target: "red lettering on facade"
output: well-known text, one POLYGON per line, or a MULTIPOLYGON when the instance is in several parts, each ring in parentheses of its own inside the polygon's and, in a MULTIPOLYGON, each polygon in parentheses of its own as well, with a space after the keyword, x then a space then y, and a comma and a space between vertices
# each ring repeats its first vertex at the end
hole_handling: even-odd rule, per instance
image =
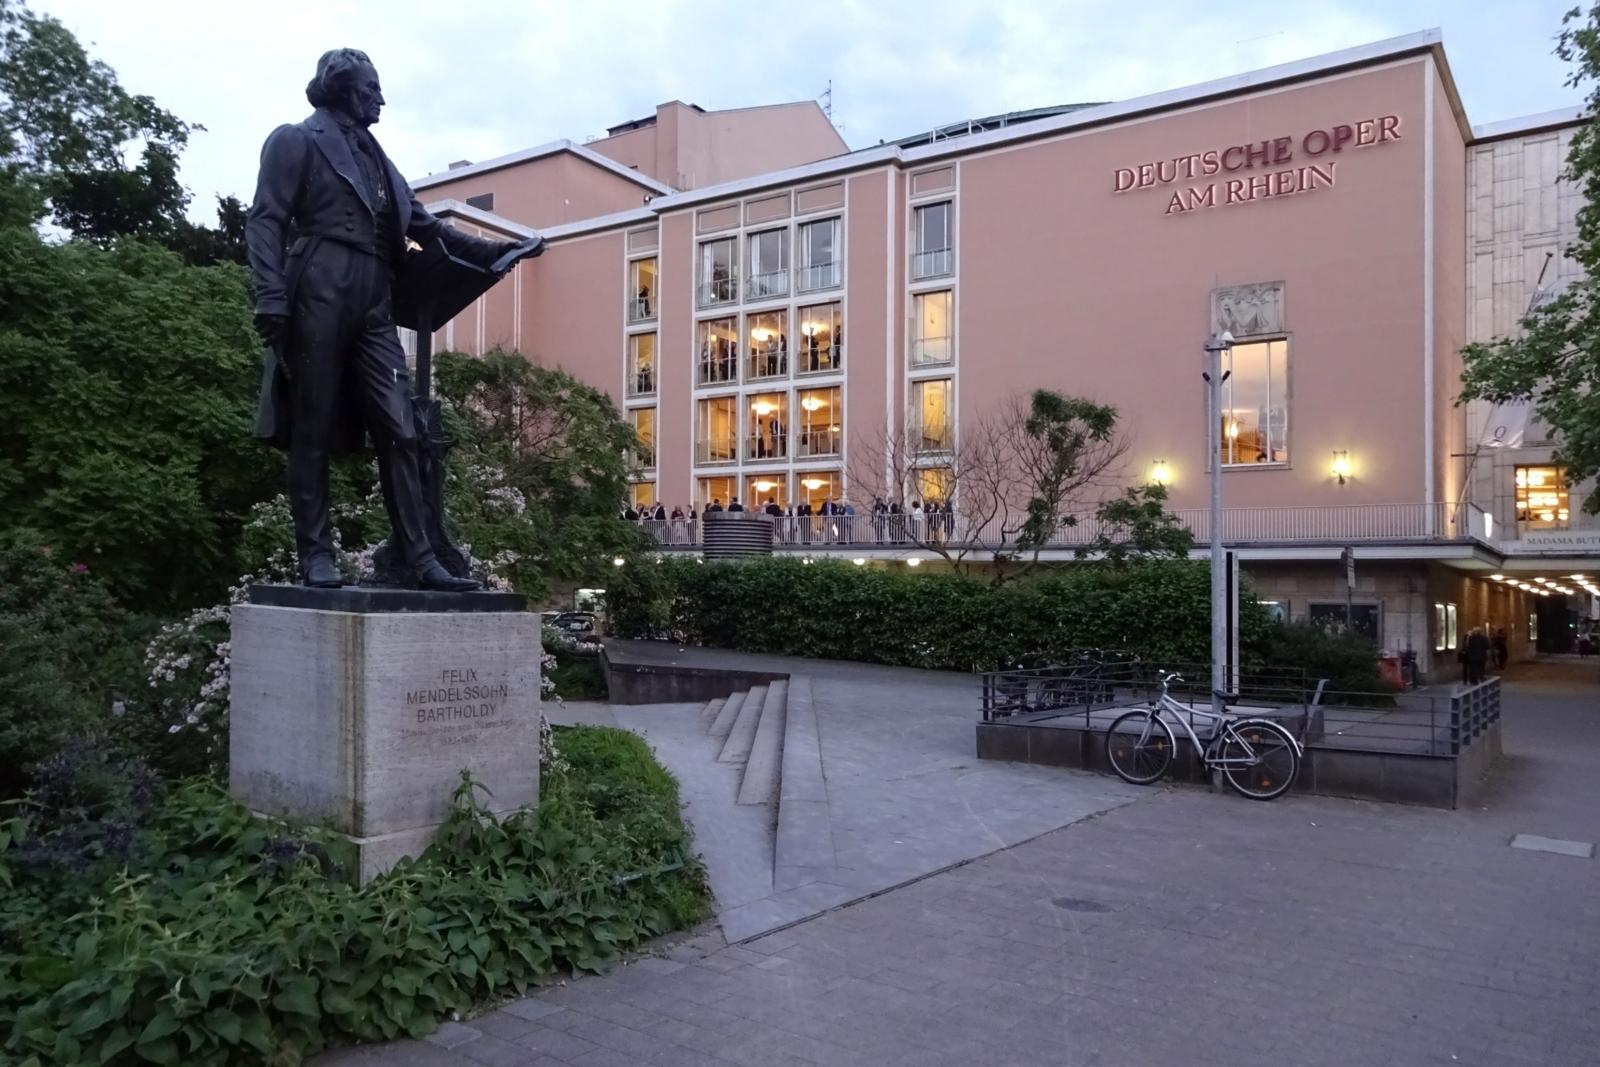
POLYGON ((1318 129, 1310 132, 1305 135, 1302 142, 1302 148, 1308 156, 1316 156, 1321 154, 1329 148, 1331 142, 1329 134, 1324 130, 1318 129))
POLYGON ((1241 169, 1245 164, 1241 162, 1229 163, 1230 159, 1237 153, 1241 155, 1245 152, 1243 146, 1231 146, 1222 152, 1221 161, 1222 169, 1230 171, 1241 169))
POLYGON ((1377 143, 1376 120, 1363 120, 1356 123, 1356 146, 1367 146, 1377 143))
POLYGON ((1119 193, 1133 188, 1136 180, 1136 173, 1130 168, 1117 168, 1114 172, 1114 191, 1119 193))
POLYGON ((1272 143, 1273 149, 1272 163, 1277 164, 1289 162, 1292 157, 1292 138, 1286 136, 1275 139, 1272 143))
POLYGON ((1202 173, 1208 176, 1216 174, 1220 168, 1219 158, 1219 154, 1217 150, 1208 150, 1201 155, 1202 173))
POLYGON ((1396 140, 1402 138, 1399 129, 1401 121, 1399 115, 1387 115, 1379 118, 1379 141, 1396 140))
POLYGON ((1344 145, 1353 139, 1354 133, 1352 127, 1345 125, 1335 125, 1332 131, 1332 150, 1336 152, 1341 151, 1344 145))

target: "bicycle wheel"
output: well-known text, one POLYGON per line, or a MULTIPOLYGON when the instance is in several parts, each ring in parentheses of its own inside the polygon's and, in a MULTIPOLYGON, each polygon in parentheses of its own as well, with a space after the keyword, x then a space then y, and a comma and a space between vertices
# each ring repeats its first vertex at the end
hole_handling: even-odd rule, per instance
POLYGON ((1108 729, 1106 737, 1107 756, 1113 770, 1126 781, 1135 784, 1150 784, 1161 778, 1168 771, 1174 760, 1175 743, 1171 728, 1152 711, 1144 709, 1129 712, 1117 718, 1108 729))
POLYGON ((1220 749, 1220 755, 1224 763, 1221 769, 1233 789, 1250 799, 1269 800, 1278 797, 1289 789, 1297 776, 1300 760, 1298 748, 1287 730, 1278 724, 1267 720, 1251 719, 1234 722, 1220 749))

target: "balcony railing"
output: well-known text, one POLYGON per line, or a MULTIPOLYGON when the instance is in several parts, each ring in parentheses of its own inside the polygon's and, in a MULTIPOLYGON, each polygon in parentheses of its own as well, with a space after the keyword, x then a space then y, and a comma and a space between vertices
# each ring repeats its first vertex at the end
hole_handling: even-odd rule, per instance
POLYGON ((652 367, 644 366, 628 377, 628 397, 646 396, 655 393, 656 386, 652 367))
MULTIPOLYGON (((1224 541, 1229 544, 1292 544, 1325 545, 1491 541, 1486 513, 1473 504, 1444 502, 1429 504, 1343 505, 1223 509, 1224 541)), ((856 515, 796 517, 778 517, 773 541, 779 545, 830 543, 870 546, 946 545, 990 551, 1017 546, 1022 517, 998 518, 979 523, 960 512, 928 514, 908 509, 899 513, 875 513, 858 507, 856 515)), ((1041 548, 1072 549, 1091 543, 1103 532, 1115 539, 1119 531, 1103 530, 1091 513, 1075 514, 1071 525, 1064 520, 1041 548)), ((1210 534, 1207 509, 1183 509, 1173 512, 1202 548, 1210 534)), ((757 455, 750 458, 780 458, 782 453, 757 455)))
POLYGON ((950 274, 953 270, 953 249, 939 249, 920 252, 913 255, 912 270, 912 277, 916 280, 938 277, 950 274))
POLYGON ((824 427, 819 429, 801 429, 798 435, 797 454, 800 458, 823 456, 836 456, 840 454, 841 432, 824 427))
POLYGON ((803 344, 796 353, 797 373, 804 374, 833 372, 842 369, 842 344, 810 346, 803 344))
POLYGON ((752 301, 756 300, 782 297, 788 295, 789 273, 787 269, 752 274, 747 281, 746 300, 752 301))
POLYGON ((930 366, 948 364, 952 361, 952 344, 949 336, 914 339, 912 346, 912 361, 915 366, 930 366))
POLYGON ((753 379, 785 376, 788 372, 788 361, 786 345, 773 344, 754 351, 750 354, 749 377, 753 379))
POLYGON ((711 463, 734 462, 737 458, 738 447, 736 439, 731 436, 718 440, 697 440, 695 446, 695 461, 701 463, 711 463))
POLYGON ((698 361, 697 376, 697 384, 702 385, 725 383, 737 381, 737 359, 731 352, 725 355, 708 357, 704 356, 698 361))
POLYGON ((801 267, 798 272, 797 287, 798 292, 807 292, 836 287, 840 284, 841 269, 838 260, 801 267))
POLYGON ((737 280, 732 277, 723 277, 701 282, 698 293, 699 307, 705 307, 734 302, 737 297, 737 280))
POLYGON ((650 295, 648 293, 629 299, 626 303, 628 323, 636 323, 650 320, 655 318, 655 305, 650 295))
POLYGON ((781 433, 774 437, 768 434, 757 431, 746 437, 745 457, 749 460, 771 460, 787 458, 788 450, 787 434, 781 433))
POLYGON ((912 454, 948 451, 952 448, 953 437, 952 428, 947 424, 913 425, 907 429, 907 447, 912 454))

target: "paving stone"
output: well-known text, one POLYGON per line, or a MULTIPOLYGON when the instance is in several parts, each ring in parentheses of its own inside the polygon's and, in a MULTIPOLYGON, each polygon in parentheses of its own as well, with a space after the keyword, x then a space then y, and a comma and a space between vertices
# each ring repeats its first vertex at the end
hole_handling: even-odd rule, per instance
POLYGON ((426 1036, 424 1040, 431 1044, 447 1049, 454 1049, 478 1039, 482 1036, 479 1031, 469 1026, 454 1022, 446 1021, 433 1033, 426 1036))
POLYGON ((529 1021, 538 1021, 557 1012, 564 1010, 561 1006, 544 1001, 535 997, 527 997, 505 1005, 499 1010, 529 1021))
POLYGON ((1595 847, 1593 843, 1581 841, 1557 839, 1522 833, 1514 835, 1510 843, 1512 848, 1552 853, 1586 859, 1594 857, 1595 847))

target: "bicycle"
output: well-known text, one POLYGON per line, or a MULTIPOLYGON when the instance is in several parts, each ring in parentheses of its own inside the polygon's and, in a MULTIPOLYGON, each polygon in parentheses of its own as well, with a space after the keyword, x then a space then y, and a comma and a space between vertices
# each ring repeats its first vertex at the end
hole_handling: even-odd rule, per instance
MULTIPOLYGON (((1184 680, 1180 674, 1172 672, 1161 675, 1162 693, 1150 706, 1125 713, 1112 722, 1106 734, 1107 757, 1115 773, 1132 784, 1151 784, 1166 774, 1174 762, 1177 745, 1174 733, 1161 714, 1166 711, 1183 729, 1207 769, 1220 770, 1234 790, 1250 799, 1269 800, 1284 794, 1293 784, 1303 758, 1303 748, 1288 730, 1276 722, 1259 718, 1238 718, 1181 704, 1168 693, 1171 682, 1184 680), (1203 744, 1188 721, 1194 714, 1217 722, 1209 741, 1203 744)), ((1213 692, 1225 702, 1239 699, 1237 694, 1213 692)))

